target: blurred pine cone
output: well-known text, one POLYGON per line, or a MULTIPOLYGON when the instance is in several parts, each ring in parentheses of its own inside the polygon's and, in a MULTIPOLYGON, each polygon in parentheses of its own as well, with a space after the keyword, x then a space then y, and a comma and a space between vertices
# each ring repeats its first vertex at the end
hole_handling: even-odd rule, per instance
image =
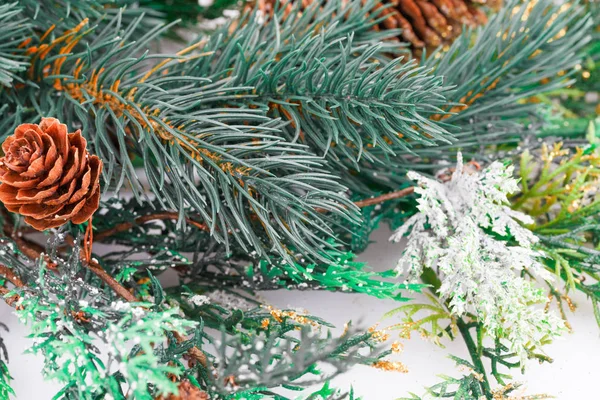
MULTIPOLYGON (((432 49, 450 42, 460 34, 463 25, 474 26, 485 24, 487 20, 486 14, 483 10, 482 5, 492 9, 498 9, 502 4, 502 0, 382 0, 375 6, 375 10, 381 10, 381 14, 387 17, 377 25, 377 30, 392 29, 402 29, 401 40, 410 43, 413 50, 428 48, 432 49)), ((256 4, 267 16, 273 12, 277 0, 257 0, 256 4)), ((293 1, 301 1, 303 9, 315 0, 279 0, 286 8, 286 12, 290 13, 293 1)))
POLYGON ((39 231, 59 226, 69 221, 78 224, 86 222, 98 208, 100 196, 99 179, 102 168, 102 162, 96 155, 90 156, 86 148, 87 143, 80 132, 68 133, 66 125, 62 124, 55 118, 43 118, 39 125, 33 124, 22 124, 1 144, 4 155, 0 160, 0 200, 8 210, 25 216, 25 222, 39 231))
POLYGON ((384 29, 393 29, 398 28, 402 29, 401 37, 415 48, 434 48, 451 41, 461 33, 462 25, 475 26, 487 23, 487 15, 480 7, 488 3, 496 8, 502 0, 388 0, 382 2, 381 8, 385 4, 393 5, 381 12, 389 16, 379 25, 384 29))
POLYGON ((178 395, 171 394, 165 398, 161 396, 155 400, 209 400, 208 394, 204 392, 197 387, 186 380, 181 381, 178 387, 178 395))

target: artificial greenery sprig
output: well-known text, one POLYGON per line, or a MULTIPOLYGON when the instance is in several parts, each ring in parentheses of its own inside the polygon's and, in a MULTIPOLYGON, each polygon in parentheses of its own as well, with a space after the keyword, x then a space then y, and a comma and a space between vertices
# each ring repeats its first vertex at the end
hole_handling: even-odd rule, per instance
POLYGON ((466 344, 472 363, 456 358, 459 364, 469 367, 473 371, 458 380, 449 378, 444 382, 429 389, 436 397, 479 398, 492 398, 494 394, 482 358, 489 358, 491 362, 491 373, 499 384, 505 386, 509 376, 499 371, 498 366, 524 369, 526 360, 530 358, 549 361, 540 348, 565 330, 562 319, 547 309, 536 307, 546 302, 545 292, 535 284, 536 277, 552 284, 552 277, 544 269, 543 260, 546 255, 537 245, 541 240, 521 224, 532 224, 533 220, 529 215, 511 210, 507 196, 517 191, 517 180, 513 178, 513 167, 494 162, 481 172, 477 170, 478 165, 464 166, 459 152, 457 167, 451 172, 440 172, 447 182, 441 182, 410 172, 409 176, 420 184, 414 191, 420 196, 417 200, 419 211, 394 233, 391 240, 400 241, 406 236, 408 241, 398 264, 399 274, 407 268, 409 280, 419 280, 429 285, 433 295, 431 304, 415 304, 399 307, 386 315, 402 313, 401 335, 408 338, 414 329, 440 345, 442 339, 460 336, 466 344), (493 346, 486 345, 486 338, 492 339, 493 346), (459 385, 455 392, 449 390, 453 385, 459 385), (532 276, 531 281, 521 275, 532 276))
POLYGON ((569 309, 574 310, 575 306, 567 294, 573 290, 579 290, 586 294, 592 303, 596 319, 600 322, 598 281, 600 276, 596 265, 600 255, 597 248, 598 217, 600 212, 600 204, 597 198, 599 170, 599 158, 595 124, 591 122, 588 129, 587 145, 583 144, 576 147, 566 146, 562 143, 542 143, 540 148, 524 152, 520 157, 519 172, 522 190, 520 194, 511 199, 513 209, 526 211, 535 218, 528 227, 540 238, 539 248, 549 256, 543 260, 547 269, 564 282, 563 288, 550 283, 548 297, 558 303, 562 316, 566 320, 563 304, 566 303, 569 309))

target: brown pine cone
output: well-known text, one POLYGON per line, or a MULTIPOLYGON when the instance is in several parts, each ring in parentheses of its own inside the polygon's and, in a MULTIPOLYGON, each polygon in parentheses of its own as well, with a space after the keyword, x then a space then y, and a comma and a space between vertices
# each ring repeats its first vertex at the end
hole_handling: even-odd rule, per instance
MULTIPOLYGON (((387 19, 395 19, 402 30, 401 37, 411 44, 413 49, 428 48, 435 48, 442 44, 450 42, 460 34, 463 25, 470 26, 481 25, 487 23, 487 15, 481 10, 480 5, 489 5, 496 9, 501 0, 388 0, 381 3, 393 5, 389 9, 391 14, 387 19)), ((381 27, 386 26, 383 21, 381 27)))
POLYGON ((88 220, 99 206, 100 192, 99 178, 102 168, 102 161, 95 155, 90 156, 86 148, 87 143, 79 130, 74 133, 68 133, 66 125, 62 124, 55 118, 43 118, 39 125, 33 124, 22 124, 17 127, 13 135, 8 137, 2 145, 4 155, 0 160, 0 200, 8 210, 25 216, 25 222, 38 230, 43 230, 64 225, 68 220, 78 225, 88 220))
MULTIPOLYGON (((381 10, 377 17, 387 17, 378 24, 377 30, 393 29, 402 28, 401 38, 412 45, 413 50, 418 50, 426 47, 431 49, 450 42, 460 34, 463 25, 472 26, 481 25, 487 23, 487 17, 480 7, 485 6, 494 10, 501 6, 503 0, 381 0, 373 9, 381 10)), ((276 0, 256 0, 257 6, 267 15, 272 14, 276 0)), ((280 4, 286 4, 286 13, 290 12, 292 2, 302 1, 302 8, 306 8, 313 0, 280 0, 280 4)), ((249 9, 254 5, 250 3, 249 9)))
POLYGON ((178 395, 171 394, 165 398, 162 395, 155 400, 209 400, 208 394, 204 392, 194 385, 188 381, 186 380, 180 382, 178 389, 179 392, 178 395))

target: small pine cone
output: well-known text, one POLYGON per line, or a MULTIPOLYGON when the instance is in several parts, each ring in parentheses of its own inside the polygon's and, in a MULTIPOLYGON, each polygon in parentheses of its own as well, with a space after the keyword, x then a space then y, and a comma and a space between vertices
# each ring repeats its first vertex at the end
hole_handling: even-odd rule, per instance
POLYGON ((0 160, 0 200, 8 210, 25 216, 25 222, 38 230, 50 229, 64 224, 68 221, 78 224, 87 221, 98 208, 100 196, 99 178, 102 170, 102 161, 95 155, 90 156, 86 148, 87 143, 79 130, 74 133, 68 133, 66 125, 62 124, 55 118, 43 118, 39 125, 33 124, 21 124, 2 144, 4 155, 0 160))
POLYGON ((184 380, 185 381, 181 381, 178 387, 178 395, 172 394, 166 397, 160 396, 155 400, 209 400, 208 394, 199 389, 199 388, 188 381, 184 380))

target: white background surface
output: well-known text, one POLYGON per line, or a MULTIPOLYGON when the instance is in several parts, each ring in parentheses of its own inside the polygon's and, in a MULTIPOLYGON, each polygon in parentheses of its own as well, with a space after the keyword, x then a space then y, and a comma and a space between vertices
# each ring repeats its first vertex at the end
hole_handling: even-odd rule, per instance
MULTIPOLYGON (((552 364, 539 365, 535 361, 528 364, 525 376, 516 373, 516 380, 525 383, 526 394, 550 394, 561 400, 593 400, 599 398, 600 329, 596 326, 591 307, 582 296, 573 296, 580 308, 568 317, 575 331, 547 347, 547 354, 555 359, 552 364)), ((447 357, 449 353, 468 359, 468 353, 460 340, 450 343, 443 349, 423 340, 416 334, 412 339, 404 342, 405 350, 395 358, 406 364, 409 370, 407 374, 382 371, 365 366, 357 366, 345 374, 334 379, 333 386, 348 390, 352 386, 356 394, 367 400, 390 400, 407 395, 409 391, 422 395, 426 386, 430 386, 440 381, 436 374, 458 376, 459 372, 447 357)), ((368 327, 381 320, 384 313, 398 306, 396 302, 376 299, 362 295, 321 292, 297 292, 282 290, 262 294, 265 300, 278 307, 304 308, 312 314, 320 317, 336 325, 334 333, 341 334, 345 322, 352 320, 354 324, 368 327)), ((0 320, 9 326, 11 333, 1 333, 8 347, 10 359, 9 368, 14 379, 13 384, 18 400, 50 400, 60 387, 56 383, 45 382, 41 376, 42 361, 40 357, 22 354, 32 344, 26 337, 26 329, 19 324, 10 307, 0 302, 0 320)), ((400 245, 387 242, 390 232, 383 227, 372 236, 375 241, 360 258, 376 269, 381 270, 393 268, 402 250, 400 245)), ((381 322, 380 327, 391 325, 399 320, 391 318, 381 322)), ((397 334, 392 331, 392 341, 397 334)))

